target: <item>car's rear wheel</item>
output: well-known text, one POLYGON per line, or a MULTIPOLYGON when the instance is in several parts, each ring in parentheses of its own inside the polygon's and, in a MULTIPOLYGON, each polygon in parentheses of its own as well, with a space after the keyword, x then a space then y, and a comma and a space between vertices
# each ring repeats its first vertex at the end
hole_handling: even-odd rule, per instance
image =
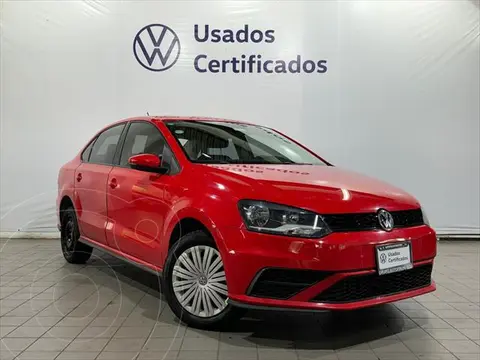
POLYGON ((77 264, 83 264, 90 258, 93 248, 78 241, 80 236, 76 215, 73 207, 70 207, 62 211, 61 216, 61 246, 63 255, 67 262, 77 264))
POLYGON ((173 245, 167 258, 164 275, 164 294, 172 310, 177 317, 192 327, 203 328, 222 327, 228 322, 240 316, 239 310, 228 304, 228 289, 222 257, 212 238, 202 231, 196 231, 186 235, 173 245))

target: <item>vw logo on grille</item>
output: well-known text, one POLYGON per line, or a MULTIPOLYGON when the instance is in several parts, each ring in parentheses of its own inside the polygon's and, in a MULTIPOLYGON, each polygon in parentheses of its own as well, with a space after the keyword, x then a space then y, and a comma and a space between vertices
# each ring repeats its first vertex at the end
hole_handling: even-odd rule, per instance
POLYGON ((390 212, 387 211, 381 208, 378 212, 377 216, 379 224, 382 229, 386 231, 390 231, 392 230, 394 226, 394 222, 393 217, 390 212))
POLYGON ((172 29, 165 25, 161 24, 151 24, 141 29, 134 38, 133 49, 135 57, 140 64, 146 69, 157 72, 167 70, 175 64, 180 54, 180 42, 178 36, 172 29))

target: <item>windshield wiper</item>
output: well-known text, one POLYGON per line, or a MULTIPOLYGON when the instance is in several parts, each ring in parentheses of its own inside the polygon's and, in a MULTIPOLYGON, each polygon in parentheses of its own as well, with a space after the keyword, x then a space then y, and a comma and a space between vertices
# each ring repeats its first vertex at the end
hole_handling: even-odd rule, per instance
POLYGON ((234 164, 234 162, 230 162, 225 160, 209 159, 203 159, 201 160, 193 160, 194 163, 205 164, 234 164))
POLYGON ((248 160, 243 160, 233 159, 229 161, 225 160, 217 159, 206 159, 194 160, 193 162, 197 163, 210 164, 224 164, 247 165, 314 165, 310 163, 298 163, 291 161, 274 162, 265 160, 254 159, 248 160))

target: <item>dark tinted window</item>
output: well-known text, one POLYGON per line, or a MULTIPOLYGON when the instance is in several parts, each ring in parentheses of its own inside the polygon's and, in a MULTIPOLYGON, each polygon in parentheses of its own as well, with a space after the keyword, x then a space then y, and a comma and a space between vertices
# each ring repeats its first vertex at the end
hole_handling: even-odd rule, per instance
POLYGON ((110 128, 101 133, 97 138, 94 144, 90 155, 89 162, 105 164, 112 164, 118 142, 123 129, 126 124, 122 124, 110 128))
POLYGON ((82 153, 81 157, 82 161, 87 162, 89 161, 89 159, 91 152, 93 146, 95 142, 95 138, 94 140, 90 142, 90 144, 86 147, 82 153))
POLYGON ((162 155, 165 144, 165 140, 157 128, 153 125, 147 122, 132 122, 128 130, 123 147, 120 162, 120 166, 124 166, 128 165, 128 160, 131 156, 144 153, 154 154, 158 156, 162 155))

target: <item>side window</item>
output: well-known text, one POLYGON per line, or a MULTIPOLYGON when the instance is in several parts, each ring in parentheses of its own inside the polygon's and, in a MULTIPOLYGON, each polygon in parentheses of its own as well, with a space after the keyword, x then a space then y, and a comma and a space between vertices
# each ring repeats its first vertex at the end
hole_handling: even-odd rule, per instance
POLYGON ((90 142, 90 143, 84 150, 81 155, 81 160, 84 162, 88 162, 90 157, 91 151, 96 139, 95 139, 90 142))
POLYGON ((147 122, 132 122, 128 130, 125 140, 120 160, 120 166, 128 166, 128 160, 131 156, 144 153, 154 154, 159 156, 164 154, 163 153, 165 145, 165 141, 159 130, 153 125, 147 122))
POLYGON ((121 134, 125 125, 126 124, 122 124, 110 128, 101 133, 97 138, 93 145, 90 156, 89 161, 93 163, 108 164, 112 164, 118 142, 121 134))

